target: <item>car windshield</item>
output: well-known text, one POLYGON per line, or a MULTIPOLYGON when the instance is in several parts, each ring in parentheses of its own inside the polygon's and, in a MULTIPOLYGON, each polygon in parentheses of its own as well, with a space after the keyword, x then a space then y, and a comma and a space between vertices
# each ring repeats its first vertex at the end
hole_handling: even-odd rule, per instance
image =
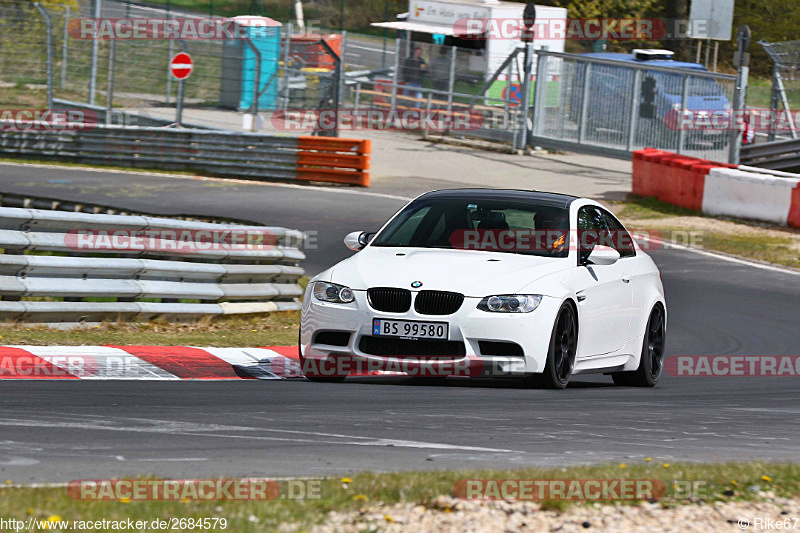
MULTIPOLYGON (((689 84, 688 95, 698 97, 724 97, 724 92, 721 86, 715 80, 701 76, 691 76, 689 84)), ((682 77, 678 74, 658 72, 653 72, 649 73, 665 93, 673 95, 680 95, 682 90, 682 77)))
POLYGON ((533 200, 517 199, 485 199, 473 197, 451 198, 420 199, 410 204, 372 241, 371 245, 381 247, 411 247, 480 250, 552 257, 566 257, 569 249, 568 208, 540 204, 533 200))

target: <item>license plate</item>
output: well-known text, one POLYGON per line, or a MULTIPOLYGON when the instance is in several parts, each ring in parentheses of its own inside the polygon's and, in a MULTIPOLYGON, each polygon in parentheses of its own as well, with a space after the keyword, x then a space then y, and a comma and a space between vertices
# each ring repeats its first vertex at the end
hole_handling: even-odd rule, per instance
POLYGON ((374 336, 389 336, 419 338, 436 339, 448 339, 448 324, 440 322, 427 322, 381 319, 374 319, 372 330, 374 336))

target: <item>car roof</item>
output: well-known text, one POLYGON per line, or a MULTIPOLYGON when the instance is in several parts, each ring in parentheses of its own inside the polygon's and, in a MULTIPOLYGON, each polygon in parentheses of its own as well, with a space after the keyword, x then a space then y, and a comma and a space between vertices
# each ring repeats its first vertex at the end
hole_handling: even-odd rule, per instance
POLYGON ((621 53, 602 52, 598 53, 585 53, 580 55, 595 58, 634 63, 642 65, 650 65, 658 67, 665 67, 686 68, 706 71, 707 69, 700 63, 685 62, 672 60, 641 60, 637 59, 631 54, 621 53))
POLYGON ((506 199, 523 200, 547 206, 567 208, 571 203, 580 198, 575 196, 565 194, 518 189, 499 189, 477 188, 460 188, 458 189, 447 189, 428 192, 418 197, 417 200, 424 199, 453 198, 476 198, 488 200, 499 200, 506 199))

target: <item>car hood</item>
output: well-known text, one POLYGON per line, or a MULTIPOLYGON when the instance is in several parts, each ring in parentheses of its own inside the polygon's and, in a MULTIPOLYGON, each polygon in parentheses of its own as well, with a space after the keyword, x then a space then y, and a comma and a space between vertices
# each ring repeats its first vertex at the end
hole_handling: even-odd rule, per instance
POLYGON ((379 247, 368 247, 336 265, 331 272, 330 282, 345 285, 356 290, 365 290, 371 287, 391 287, 410 288, 413 281, 423 282, 419 290, 437 290, 459 292, 466 296, 483 297, 492 294, 505 294, 514 293, 534 281, 544 276, 567 269, 572 262, 566 258, 553 258, 516 254, 467 250, 379 247))

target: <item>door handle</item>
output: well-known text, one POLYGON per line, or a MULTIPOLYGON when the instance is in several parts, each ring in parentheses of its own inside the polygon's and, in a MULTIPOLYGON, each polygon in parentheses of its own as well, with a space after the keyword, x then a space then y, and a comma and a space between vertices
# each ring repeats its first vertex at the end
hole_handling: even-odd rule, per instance
POLYGON ((629 283, 631 279, 631 278, 630 274, 626 273, 622 275, 622 281, 625 283, 629 283))

